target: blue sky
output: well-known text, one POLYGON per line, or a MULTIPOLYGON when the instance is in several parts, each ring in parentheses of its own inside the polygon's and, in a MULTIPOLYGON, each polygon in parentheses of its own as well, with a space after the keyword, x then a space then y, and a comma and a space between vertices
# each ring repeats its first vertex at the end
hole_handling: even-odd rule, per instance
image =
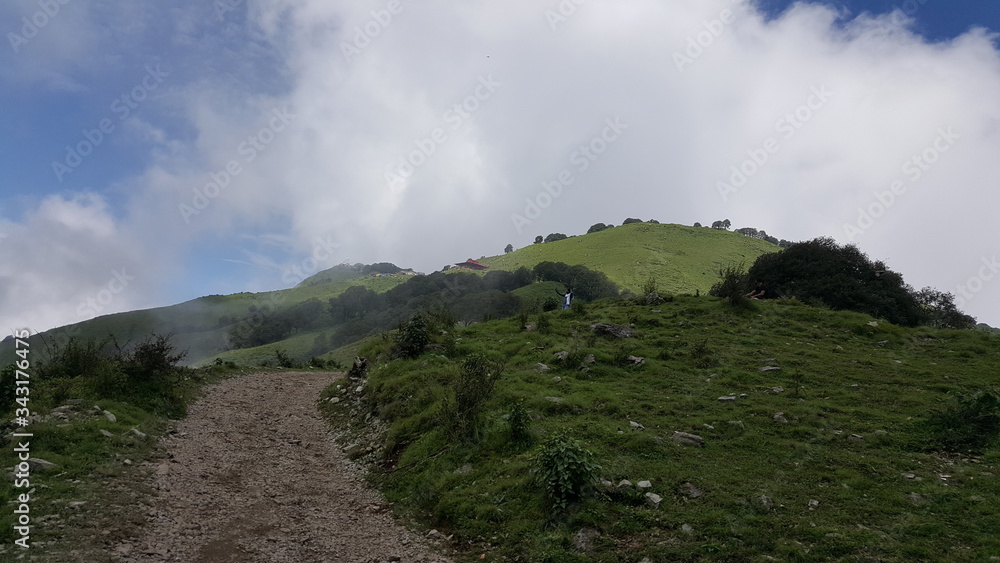
POLYGON ((1000 30, 1000 2, 927 0, 805 3, 727 0, 590 0, 580 5, 514 0, 501 6, 439 2, 283 0, 100 2, 21 0, 0 4, 0 127, 0 322, 40 330, 111 312, 166 305, 203 295, 289 287, 301 276, 343 262, 389 261, 428 272, 453 262, 499 253, 508 242, 518 248, 549 232, 582 233, 592 224, 633 217, 688 224, 730 218, 734 227, 753 226, 790 241, 825 236, 852 243, 901 272, 911 284, 952 291, 979 320, 1000 325, 1000 274, 994 279, 1000 163, 1000 64, 995 33, 1000 30), (563 172, 573 179, 555 193, 552 186, 563 172), (583 164, 581 146, 601 149, 583 164))
MULTIPOLYGON (((890 13, 897 9, 902 16, 912 17, 915 21, 911 28, 922 36, 932 41, 947 41, 967 32, 971 27, 979 26, 1000 32, 1000 3, 989 0, 909 0, 905 1, 893 0, 852 0, 822 2, 838 10, 845 10, 847 17, 851 18, 865 12, 876 14, 890 13)), ((763 11, 772 16, 779 15, 794 3, 786 0, 762 0, 757 4, 763 11)))

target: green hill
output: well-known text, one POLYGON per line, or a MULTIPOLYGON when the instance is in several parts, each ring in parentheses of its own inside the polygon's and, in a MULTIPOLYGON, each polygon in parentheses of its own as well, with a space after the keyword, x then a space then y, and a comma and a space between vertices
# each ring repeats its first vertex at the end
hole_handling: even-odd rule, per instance
POLYGON ((984 332, 897 327, 860 314, 807 307, 792 300, 759 302, 737 311, 710 297, 681 297, 654 307, 611 298, 571 311, 553 311, 442 332, 432 326, 433 346, 417 359, 386 361, 392 340, 373 338, 359 352, 374 361, 369 377, 326 390, 324 403, 337 428, 382 429, 349 452, 372 464, 373 479, 402 516, 449 535, 466 560, 553 561, 986 561, 1000 554, 1000 454, 995 446, 959 442, 997 431, 999 410, 987 401, 960 410, 957 398, 996 385, 1000 361, 1000 336, 984 332), (587 482, 582 460, 588 456, 559 436, 563 433, 593 455, 595 487, 560 509, 537 479, 541 458, 553 459, 553 483, 587 482), (596 333, 595 322, 634 327, 634 335, 623 339, 596 333), (506 364, 483 371, 464 363, 478 353, 506 364), (698 435, 698 446, 675 432, 698 435), (530 439, 516 439, 515 428, 528 432, 530 439))
POLYGON ((633 223, 589 234, 572 237, 558 241, 533 245, 519 249, 509 254, 484 258, 479 261, 493 269, 512 271, 523 266, 530 268, 543 261, 563 262, 573 265, 580 265, 603 272, 623 289, 639 292, 650 277, 655 277, 661 290, 670 293, 706 293, 717 280, 719 268, 723 265, 745 263, 748 268, 760 255, 780 250, 777 246, 768 242, 728 231, 669 224, 633 223))
MULTIPOLYGON (((522 266, 531 267, 543 261, 562 262, 601 271, 622 288, 638 292, 651 276, 656 278, 661 291, 668 293, 705 293, 715 281, 719 267, 726 264, 744 262, 749 266, 759 255, 779 249, 768 242, 721 230, 666 224, 635 223, 553 242, 534 245, 503 255, 480 260, 495 270, 513 271, 522 266)), ((272 356, 275 346, 306 353, 314 338, 326 330, 298 332, 287 340, 263 347, 227 352, 228 333, 234 323, 247 316, 251 307, 275 309, 317 299, 323 304, 356 284, 381 294, 411 278, 407 275, 365 276, 353 269, 337 266, 311 276, 293 288, 270 292, 207 296, 172 306, 108 315, 48 331, 42 337, 49 342, 60 343, 71 335, 84 340, 100 340, 112 335, 121 343, 142 339, 152 333, 172 334, 176 347, 189 351, 184 363, 196 365, 218 358, 254 365, 272 356)), ((10 342, 0 343, 0 361, 6 363, 13 360, 10 342)))
MULTIPOLYGON (((229 329, 248 314, 251 307, 258 309, 265 307, 272 310, 316 299, 325 304, 331 298, 339 295, 351 286, 361 286, 377 292, 384 292, 406 281, 410 277, 402 275, 377 277, 345 274, 335 268, 320 273, 293 288, 268 292, 252 293, 245 292, 227 295, 212 295, 170 306, 107 315, 43 332, 37 340, 57 345, 72 337, 85 341, 94 340, 100 341, 111 335, 121 344, 142 339, 153 333, 173 335, 172 341, 177 348, 189 352, 183 363, 189 365, 200 364, 226 350, 229 329)), ((12 342, 0 342, 0 364, 7 364, 14 360, 12 342)))

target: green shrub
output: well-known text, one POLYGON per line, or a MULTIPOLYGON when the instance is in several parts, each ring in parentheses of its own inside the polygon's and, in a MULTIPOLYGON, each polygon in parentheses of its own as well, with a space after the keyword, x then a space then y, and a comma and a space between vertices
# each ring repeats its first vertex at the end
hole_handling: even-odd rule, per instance
POLYGON ((552 507, 561 513, 566 511, 570 504, 580 499, 591 491, 597 480, 600 466, 593 462, 593 454, 581 446, 579 442, 562 433, 551 436, 544 444, 541 451, 535 459, 535 466, 537 483, 544 489, 546 496, 552 507))
POLYGON ((547 312, 557 310, 560 306, 560 302, 553 297, 549 297, 542 303, 542 308, 543 312, 547 312))
POLYGON ((403 358, 417 358, 424 350, 426 346, 430 341, 428 327, 426 320, 420 315, 415 315, 408 322, 400 323, 398 331, 395 346, 396 353, 403 358))
POLYGON ((727 305, 734 308, 748 307, 750 301, 746 296, 752 288, 750 279, 744 270, 744 266, 742 263, 738 265, 730 264, 720 268, 719 273, 719 281, 713 285, 709 292, 711 296, 722 298, 727 305))
POLYGON ((546 315, 542 314, 538 316, 537 328, 538 332, 542 334, 548 334, 551 330, 551 319, 546 315))
POLYGON ((719 363, 715 352, 708 347, 708 340, 706 339, 701 342, 695 344, 691 349, 691 354, 695 367, 700 368, 710 368, 718 366, 719 363))
POLYGON ((647 296, 654 293, 658 293, 658 285, 657 280, 655 276, 651 276, 643 283, 642 294, 645 296, 647 296))
POLYGON ((510 441, 515 444, 523 444, 530 443, 533 437, 530 430, 531 417, 521 401, 516 401, 511 403, 508 413, 507 420, 510 441))
POLYGON ((524 331, 529 321, 529 316, 527 312, 522 312, 515 317, 519 331, 524 331))
POLYGON ((284 368, 291 368, 295 367, 295 363, 293 361, 287 353, 283 348, 276 348, 274 351, 275 361, 278 366, 284 368))
POLYGON ((956 452, 981 451, 996 442, 1000 434, 1000 398, 992 392, 979 391, 974 393, 953 399, 945 408, 933 412, 922 424, 925 436, 920 438, 926 449, 956 452))
POLYGON ((441 412, 449 434, 456 440, 478 440, 482 407, 491 396, 496 382, 503 373, 504 366, 501 362, 492 360, 481 354, 473 354, 465 359, 462 363, 459 376, 454 387, 454 401, 449 397, 444 400, 441 412))

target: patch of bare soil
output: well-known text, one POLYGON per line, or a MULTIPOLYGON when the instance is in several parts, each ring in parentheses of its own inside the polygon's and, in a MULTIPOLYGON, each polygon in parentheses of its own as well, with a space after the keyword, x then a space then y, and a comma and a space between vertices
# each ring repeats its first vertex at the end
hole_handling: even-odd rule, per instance
POLYGON ((164 439, 165 457, 152 468, 152 499, 146 510, 147 521, 137 539, 125 540, 114 548, 114 556, 123 563, 174 562, 194 563, 257 562, 448 562, 421 536, 395 523, 383 498, 364 483, 359 472, 335 444, 329 428, 316 407, 321 391, 338 375, 329 373, 264 373, 232 378, 206 389, 204 396, 190 408, 188 416, 164 439))

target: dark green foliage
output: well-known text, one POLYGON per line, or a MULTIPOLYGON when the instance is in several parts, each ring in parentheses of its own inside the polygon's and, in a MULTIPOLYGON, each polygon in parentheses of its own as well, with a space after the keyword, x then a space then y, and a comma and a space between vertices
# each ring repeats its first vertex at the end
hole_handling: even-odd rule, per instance
POLYGON ((292 368, 296 367, 294 362, 283 348, 276 348, 274 351, 275 360, 277 366, 284 368, 292 368))
POLYGON ((634 218, 627 218, 627 219, 623 221, 623 225, 626 225, 636 223, 640 223, 644 222, 640 219, 634 218))
POLYGON ((531 442, 533 438, 530 430, 531 420, 530 416, 522 401, 515 401, 510 404, 507 416, 507 421, 509 438, 513 444, 526 444, 531 442))
POLYGON ((514 251, 513 245, 512 244, 508 244, 505 248, 504 250, 505 254, 508 254, 514 251))
POLYGON ((186 352, 176 352, 170 341, 170 336, 154 335, 127 349, 119 351, 117 359, 130 381, 137 383, 142 381, 156 378, 169 377, 173 372, 176 365, 186 356, 186 352))
POLYGON ((548 315, 542 314, 538 316, 537 328, 538 332, 542 334, 548 334, 551 330, 551 321, 548 315))
POLYGON ((33 376, 40 380, 59 379, 65 379, 98 373, 112 361, 107 351, 112 341, 109 337, 100 342, 92 340, 84 342, 75 337, 70 337, 62 347, 54 347, 46 350, 48 357, 40 362, 35 362, 33 376))
POLYGON ((535 277, 540 281, 554 281, 559 282, 572 290, 576 298, 590 301, 610 297, 617 297, 619 292, 617 285, 610 281, 604 273, 591 270, 583 266, 577 265, 572 266, 559 262, 544 261, 536 265, 533 270, 535 277))
POLYGON ((395 274, 403 270, 392 263, 375 263, 361 267, 361 273, 365 275, 380 274, 395 274))
POLYGON ((327 337, 325 333, 321 333, 315 337, 312 347, 310 348, 309 355, 314 356, 322 355, 330 350, 328 343, 327 337))
POLYGON ((516 319, 517 325, 519 330, 522 331, 526 330, 529 320, 529 316, 527 312, 522 312, 517 315, 516 319))
POLYGON ((69 398, 84 398, 90 400, 111 399, 130 403, 160 415, 179 416, 184 412, 184 369, 176 366, 184 357, 186 353, 176 351, 170 343, 170 336, 153 335, 135 344, 120 345, 110 337, 102 341, 83 341, 72 337, 62 346, 49 349, 40 357, 36 357, 32 365, 33 395, 45 397, 54 406, 69 398))
POLYGON ((691 347, 691 354, 695 367, 700 368, 707 368, 716 367, 719 363, 714 351, 709 348, 707 338, 691 347))
POLYGON ((334 322, 342 322, 358 318, 362 318, 368 314, 377 312, 386 308, 386 297, 361 286, 350 286, 339 296, 328 301, 328 310, 334 322))
POLYGON ((545 299, 542 305, 542 309, 544 312, 548 312, 556 310, 560 307, 560 301, 553 297, 549 297, 545 299))
POLYGON ((408 321, 400 324, 398 330, 396 338, 395 349, 398 356, 405 358, 416 358, 422 353, 426 346, 430 341, 427 322, 422 315, 415 315, 408 321))
POLYGON ((291 334, 299 330, 307 330, 317 324, 323 316, 323 305, 318 299, 310 299, 300 303, 274 311, 267 307, 258 308, 252 305, 248 310, 248 316, 232 327, 229 332, 230 346, 235 349, 259 346, 283 340, 291 334))
POLYGON ((783 251, 764 255, 758 258, 747 274, 750 280, 761 282, 779 295, 795 297, 805 302, 818 298, 833 310, 849 310, 864 313, 902 326, 915 326, 924 322, 926 316, 900 275, 890 270, 881 262, 873 262, 854 245, 840 246, 831 238, 819 238, 814 240, 796 244, 783 251))
POLYGON ((642 294, 645 296, 647 296, 658 292, 658 285, 657 280, 655 276, 651 276, 643 283, 642 294))
POLYGON ((939 328, 970 329, 976 328, 976 318, 960 312, 954 302, 954 295, 940 291, 930 287, 926 287, 912 294, 923 310, 924 314, 923 324, 939 328))
POLYGON ((560 233, 551 233, 545 237, 544 242, 547 243, 567 239, 568 237, 567 235, 560 233))
POLYGON ((613 225, 607 225, 603 223, 598 223, 593 225, 589 228, 587 232, 588 234, 593 233, 599 232, 613 227, 613 225))
POLYGON ((504 364, 481 354, 472 354, 462 362, 459 376, 454 386, 454 403, 447 399, 442 407, 449 434, 454 438, 460 440, 476 440, 479 436, 481 421, 482 408, 493 392, 494 387, 504 370, 504 364))
POLYGON ((563 433, 559 433, 547 438, 535 460, 536 481, 542 487, 551 506, 560 513, 565 512, 571 503, 579 500, 592 489, 597 480, 600 466, 594 463, 592 453, 582 447, 579 442, 563 433))
POLYGON ((720 268, 718 273, 720 280, 709 290, 709 295, 723 299, 728 306, 735 308, 747 307, 750 301, 745 295, 751 291, 753 286, 750 278, 744 270, 743 264, 730 264, 720 268))
POLYGON ((4 366, 0 371, 0 412, 5 412, 15 406, 14 401, 16 397, 16 372, 17 368, 14 363, 4 366))
POLYGON ((482 283, 486 289, 507 292, 532 284, 532 276, 531 271, 524 267, 522 267, 513 272, 498 270, 490 271, 483 276, 482 283))
POLYGON ((922 425, 927 437, 922 437, 920 443, 924 449, 945 451, 957 453, 980 452, 994 443, 1000 435, 1000 399, 995 393, 980 391, 953 399, 945 408, 934 411, 922 425))
POLYGON ((541 235, 537 235, 534 240, 534 244, 538 244, 543 243, 543 238, 541 235))
POLYGON ((338 324, 329 338, 328 345, 332 349, 391 328, 417 314, 424 314, 433 328, 446 330, 459 321, 474 322, 487 318, 500 319, 516 314, 522 307, 520 300, 508 292, 533 282, 533 276, 530 270, 522 268, 514 272, 490 272, 483 276, 465 272, 451 273, 436 272, 430 275, 413 277, 383 294, 377 294, 363 288, 352 288, 340 296, 330 300, 331 321, 338 324), (435 324, 435 311, 448 311, 447 317, 440 317, 441 324, 435 324))

